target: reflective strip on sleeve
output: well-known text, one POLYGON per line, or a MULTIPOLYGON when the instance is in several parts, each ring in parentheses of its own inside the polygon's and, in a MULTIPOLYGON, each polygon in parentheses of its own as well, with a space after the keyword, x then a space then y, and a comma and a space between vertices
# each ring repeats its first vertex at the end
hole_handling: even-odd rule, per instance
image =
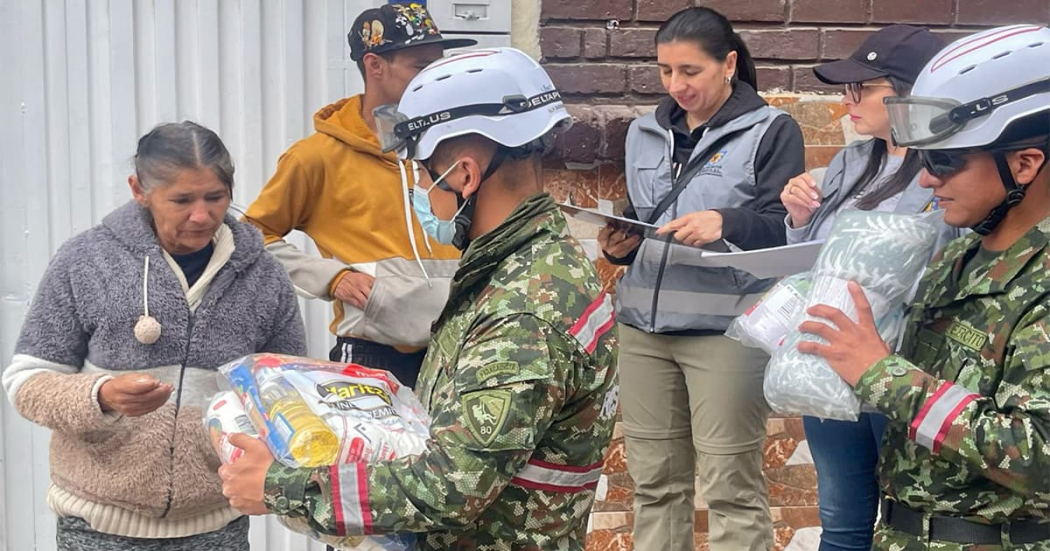
POLYGON ((945 382, 938 389, 926 402, 910 426, 909 437, 918 444, 930 450, 934 453, 939 453, 942 442, 954 420, 968 404, 980 396, 961 386, 945 382))
POLYGON ((363 534, 367 535, 372 533, 372 521, 367 492, 367 472, 364 464, 358 463, 335 465, 330 467, 332 506, 335 515, 336 533, 341 536, 349 534, 363 534))
POLYGON ((593 353, 600 338, 614 326, 614 309, 612 301, 607 293, 602 293, 600 297, 589 305, 579 320, 570 328, 569 333, 578 340, 588 353, 593 353))
POLYGON ((512 483, 525 488, 553 492, 571 493, 594 489, 600 478, 603 464, 601 462, 582 467, 553 464, 531 458, 526 466, 511 481, 512 483))

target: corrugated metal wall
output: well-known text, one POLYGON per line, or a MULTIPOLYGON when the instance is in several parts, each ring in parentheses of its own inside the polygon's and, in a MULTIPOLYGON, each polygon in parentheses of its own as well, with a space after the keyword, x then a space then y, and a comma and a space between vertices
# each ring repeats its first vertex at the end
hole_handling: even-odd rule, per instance
MULTIPOLYGON (((237 168, 235 202, 245 206, 257 195, 283 149, 312 131, 312 113, 322 105, 360 90, 361 82, 345 43, 345 33, 357 13, 384 0, 0 0, 0 261, 0 365, 8 365, 27 304, 51 256, 63 241, 99 222, 107 212, 130 198, 126 181, 137 138, 160 121, 193 119, 217 131, 234 155, 237 168)), ((21 551, 54 549, 54 518, 43 500, 48 482, 48 432, 21 419, 3 397, 0 409, 0 550, 21 551)), ((290 535, 274 522, 253 521, 252 548, 258 550, 324 549, 300 536, 290 535)), ((328 343, 325 304, 304 304, 313 355, 325 357, 328 343)))

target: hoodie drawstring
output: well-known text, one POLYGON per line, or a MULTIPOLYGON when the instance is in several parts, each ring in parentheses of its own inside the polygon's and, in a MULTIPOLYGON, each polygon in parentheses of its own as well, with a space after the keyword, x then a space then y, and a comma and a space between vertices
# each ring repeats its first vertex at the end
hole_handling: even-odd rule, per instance
POLYGON ((148 302, 148 294, 149 258, 147 255, 145 258, 143 280, 143 296, 144 314, 140 316, 134 327, 134 333, 136 340, 143 344, 150 345, 154 344, 161 337, 161 325, 156 319, 149 315, 148 302))
MULTIPOLYGON (((419 174, 420 170, 419 166, 415 161, 411 161, 413 168, 413 186, 419 179, 419 174)), ((429 238, 429 234, 425 231, 423 231, 424 238, 424 242, 430 255, 433 256, 433 252, 429 238)))
MULTIPOLYGON (((427 281, 428 287, 432 287, 432 283, 420 257, 414 233, 412 208, 410 203, 410 199, 407 174, 404 162, 398 162, 400 173, 402 186, 404 211, 407 231, 414 257, 423 274, 427 281)), ((418 171, 413 161, 413 171, 418 171)), ((429 251, 429 242, 427 242, 427 247, 429 251)))

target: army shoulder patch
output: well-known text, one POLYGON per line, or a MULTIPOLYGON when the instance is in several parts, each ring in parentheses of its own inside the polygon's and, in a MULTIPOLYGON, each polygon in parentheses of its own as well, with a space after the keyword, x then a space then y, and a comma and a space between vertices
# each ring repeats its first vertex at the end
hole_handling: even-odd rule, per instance
POLYGON ((463 414, 466 426, 477 441, 484 446, 489 446, 493 442, 507 420, 511 404, 511 391, 502 389, 496 390, 485 390, 470 392, 462 398, 463 414))
POLYGON ((508 361, 502 361, 488 364, 478 369, 476 373, 476 379, 479 384, 489 379, 499 375, 517 375, 520 371, 519 366, 516 362, 508 361))
POLYGON ((949 338, 965 347, 978 352, 984 347, 987 341, 987 334, 977 330, 962 322, 957 320, 952 322, 946 333, 949 338))

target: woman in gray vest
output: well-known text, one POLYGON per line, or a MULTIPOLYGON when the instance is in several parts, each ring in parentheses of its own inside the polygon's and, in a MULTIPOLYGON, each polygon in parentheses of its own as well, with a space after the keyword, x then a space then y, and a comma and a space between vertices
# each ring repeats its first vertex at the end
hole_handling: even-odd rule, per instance
POLYGON ((638 550, 693 550, 694 488, 699 488, 709 508, 711 550, 767 550, 773 543, 767 489, 762 473, 762 442, 769 410, 762 394, 763 369, 769 357, 723 336, 729 323, 773 284, 737 270, 685 266, 669 261, 671 248, 685 245, 749 250, 784 245, 784 208, 778 195, 787 181, 804 169, 803 138, 795 120, 768 105, 756 93, 755 67, 748 50, 725 17, 706 7, 681 10, 662 25, 656 36, 657 62, 663 84, 669 95, 655 111, 631 123, 626 146, 626 173, 631 215, 662 227, 655 238, 644 240, 611 227, 602 230, 598 240, 610 262, 629 266, 616 291, 620 342, 621 400, 630 473, 636 484, 634 541, 638 550))
MULTIPOLYGON (((815 67, 814 73, 822 82, 846 86, 843 101, 857 132, 871 138, 853 142, 836 155, 824 174, 822 186, 809 174, 803 174, 789 181, 781 196, 789 214, 786 219, 788 243, 798 243, 826 237, 839 213, 847 209, 905 213, 918 213, 934 209, 932 190, 920 188, 918 181, 922 164, 916 153, 893 145, 884 98, 907 95, 923 67, 942 47, 941 41, 926 29, 903 25, 892 25, 872 34, 849 58, 815 67)), ((880 496, 876 470, 882 433, 886 426, 886 417, 876 412, 863 412, 855 423, 804 417, 804 426, 818 475, 819 510, 822 527, 820 551, 866 550, 871 548, 877 508, 880 496)), ((955 230, 941 223, 941 241, 956 237, 955 230)))

